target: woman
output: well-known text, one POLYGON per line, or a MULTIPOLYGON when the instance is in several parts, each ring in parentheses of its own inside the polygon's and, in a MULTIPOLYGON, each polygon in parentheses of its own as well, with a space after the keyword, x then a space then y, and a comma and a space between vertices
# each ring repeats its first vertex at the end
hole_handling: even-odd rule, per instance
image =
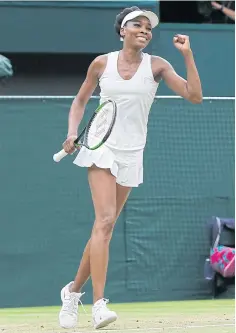
POLYGON ((178 35, 174 37, 174 45, 183 55, 187 71, 187 81, 177 75, 172 66, 164 59, 141 52, 149 43, 152 38, 152 30, 158 23, 158 17, 152 12, 142 11, 137 7, 127 8, 116 17, 115 28, 123 43, 122 50, 97 57, 91 64, 88 70, 86 78, 72 104, 69 116, 68 135, 63 147, 67 153, 73 153, 74 149, 73 142, 77 136, 77 128, 83 116, 85 107, 90 97, 99 83, 101 90, 101 101, 111 98, 116 101, 118 113, 116 122, 112 133, 105 145, 96 151, 91 151, 82 148, 74 162, 78 166, 88 167, 88 179, 95 211, 95 220, 91 236, 85 249, 75 280, 64 287, 61 292, 62 308, 59 317, 61 327, 67 328, 74 327, 77 322, 78 303, 80 302, 82 288, 90 276, 92 280, 94 304, 92 310, 93 323, 95 328, 101 328, 118 319, 116 313, 107 308, 107 301, 104 297, 104 289, 106 280, 109 252, 109 245, 115 223, 133 187, 137 187, 143 180, 143 151, 145 146, 146 138, 148 115, 161 79, 177 94, 194 103, 200 103, 202 99, 201 85, 191 49, 188 36, 178 35))

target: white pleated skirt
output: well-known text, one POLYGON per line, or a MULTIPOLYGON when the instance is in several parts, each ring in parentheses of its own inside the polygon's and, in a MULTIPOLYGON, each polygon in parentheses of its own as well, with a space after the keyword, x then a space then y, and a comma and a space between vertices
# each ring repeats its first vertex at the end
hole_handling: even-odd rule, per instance
POLYGON ((111 148, 105 145, 104 145, 96 150, 92 151, 82 147, 79 152, 73 163, 80 167, 90 167, 95 164, 98 168, 110 169, 111 173, 116 177, 116 182, 123 186, 134 187, 138 187, 143 181, 143 149, 132 151, 123 151, 111 148))

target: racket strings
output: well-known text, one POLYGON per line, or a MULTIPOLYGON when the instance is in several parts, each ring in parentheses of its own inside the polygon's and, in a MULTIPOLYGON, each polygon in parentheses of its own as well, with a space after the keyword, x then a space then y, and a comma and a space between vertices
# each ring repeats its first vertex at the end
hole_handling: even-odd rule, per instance
POLYGON ((98 119, 96 123, 96 130, 95 135, 96 137, 100 137, 106 130, 109 125, 108 118, 107 119, 108 113, 108 109, 106 109, 100 116, 99 118, 98 116, 98 119))
POLYGON ((112 106, 107 105, 101 110, 100 110, 91 123, 87 134, 87 142, 89 147, 94 146, 99 144, 104 138, 107 134, 111 126, 113 119, 113 110, 112 106))

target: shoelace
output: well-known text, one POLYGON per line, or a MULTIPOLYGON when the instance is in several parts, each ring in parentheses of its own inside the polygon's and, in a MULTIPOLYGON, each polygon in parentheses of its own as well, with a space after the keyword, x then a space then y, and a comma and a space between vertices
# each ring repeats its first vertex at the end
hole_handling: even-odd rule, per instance
POLYGON ((94 308, 95 315, 96 313, 96 312, 102 308, 106 308, 107 304, 109 303, 109 299, 107 299, 103 298, 94 308))
MULTIPOLYGON (((82 307, 83 310, 86 315, 88 315, 88 314, 85 309, 81 300, 80 298, 79 301, 79 302, 82 307)), ((80 297, 84 295, 86 293, 82 293, 80 297)))
POLYGON ((80 297, 84 295, 86 293, 82 293, 81 295, 80 293, 79 299, 77 295, 70 295, 70 297, 67 297, 65 298, 66 302, 63 307, 64 310, 70 312, 74 313, 77 312, 77 306, 79 302, 82 307, 84 312, 86 313, 86 312, 83 305, 82 300, 81 302, 80 297))

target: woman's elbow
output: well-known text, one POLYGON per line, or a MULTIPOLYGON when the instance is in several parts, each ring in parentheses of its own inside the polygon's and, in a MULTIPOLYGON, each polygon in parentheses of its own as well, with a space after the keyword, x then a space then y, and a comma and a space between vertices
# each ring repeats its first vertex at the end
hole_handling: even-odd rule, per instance
POLYGON ((200 94, 193 94, 189 96, 188 100, 193 104, 201 104, 203 100, 203 98, 202 93, 198 93, 200 94))
POLYGON ((196 97, 194 98, 190 101, 194 104, 201 104, 203 100, 203 98, 201 97, 196 97))
POLYGON ((84 108, 86 104, 87 100, 86 102, 86 99, 81 97, 80 94, 77 94, 74 99, 73 102, 73 104, 77 107, 84 108))

